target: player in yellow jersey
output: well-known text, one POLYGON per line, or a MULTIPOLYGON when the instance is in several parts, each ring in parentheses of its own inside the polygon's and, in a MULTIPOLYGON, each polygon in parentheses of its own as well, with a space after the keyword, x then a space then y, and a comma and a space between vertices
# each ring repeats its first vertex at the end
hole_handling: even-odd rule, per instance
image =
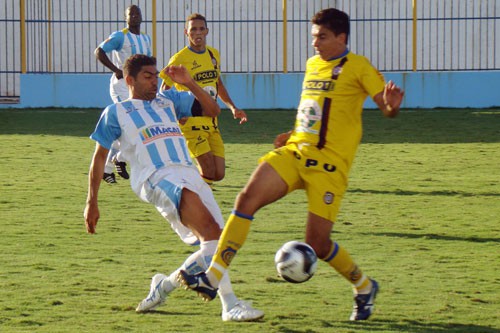
POLYGON ((348 14, 332 8, 319 11, 312 19, 312 37, 316 55, 308 60, 294 129, 277 137, 274 143, 277 148, 261 158, 259 165, 244 188, 236 199, 235 206, 219 240, 217 251, 208 270, 198 275, 189 275, 182 270, 178 277, 181 283, 198 292, 206 301, 213 298, 220 279, 245 241, 254 215, 259 209, 283 197, 295 189, 305 189, 309 205, 305 241, 313 247, 319 258, 326 262, 350 282, 354 292, 354 307, 350 320, 365 320, 372 314, 375 297, 379 288, 377 282, 363 273, 344 248, 330 238, 332 229, 347 185, 348 174, 357 148, 360 142, 362 129, 361 118, 363 103, 367 96, 371 97, 386 117, 396 117, 405 93, 392 82, 386 84, 382 75, 363 57, 349 51, 347 45, 350 27, 348 14))
MULTIPOLYGON (((214 48, 206 45, 206 38, 209 31, 205 17, 200 14, 196 13, 187 17, 184 31, 188 39, 189 44, 170 58, 168 65, 184 65, 197 83, 215 99, 219 98, 229 107, 235 119, 240 119, 240 124, 246 123, 247 119, 245 112, 236 107, 224 85, 221 77, 219 52, 214 48)), ((180 119, 181 129, 188 143, 190 153, 196 159, 201 175, 210 186, 215 181, 223 180, 225 174, 225 154, 224 147, 218 124, 217 118, 201 116, 180 119)), ((163 79, 162 88, 164 90, 174 87, 178 90, 187 90, 184 86, 175 83, 166 75, 159 75, 163 79)))

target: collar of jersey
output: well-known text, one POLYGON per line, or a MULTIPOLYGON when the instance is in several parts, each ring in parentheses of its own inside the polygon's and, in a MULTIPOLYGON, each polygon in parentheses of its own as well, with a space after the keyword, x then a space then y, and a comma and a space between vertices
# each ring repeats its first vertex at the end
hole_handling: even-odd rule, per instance
POLYGON ((207 48, 206 46, 205 50, 201 51, 200 52, 196 51, 189 46, 187 46, 189 50, 195 53, 200 54, 204 54, 206 52, 207 48))
POLYGON ((346 50, 340 55, 339 56, 330 58, 328 61, 336 60, 345 56, 350 52, 348 48, 346 48, 346 50))

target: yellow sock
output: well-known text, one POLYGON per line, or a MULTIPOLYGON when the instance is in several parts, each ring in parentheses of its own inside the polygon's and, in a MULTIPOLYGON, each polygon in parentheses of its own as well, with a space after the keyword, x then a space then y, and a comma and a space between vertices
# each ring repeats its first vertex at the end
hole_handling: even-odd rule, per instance
POLYGON ((371 282, 363 273, 358 267, 349 254, 346 250, 335 242, 333 242, 332 247, 329 253, 326 257, 321 259, 326 262, 338 272, 351 283, 354 289, 356 294, 364 294, 370 292, 371 286, 371 282))
POLYGON ((230 215, 219 240, 217 249, 211 264, 206 273, 210 280, 213 275, 219 282, 224 274, 237 252, 243 245, 246 239, 250 229, 250 225, 253 217, 233 211, 231 215, 230 215))

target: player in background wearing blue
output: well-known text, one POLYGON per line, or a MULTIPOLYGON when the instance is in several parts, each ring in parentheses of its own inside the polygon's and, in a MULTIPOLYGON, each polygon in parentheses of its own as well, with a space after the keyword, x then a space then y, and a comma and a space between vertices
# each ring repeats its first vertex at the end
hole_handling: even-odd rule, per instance
MULTIPOLYGON (((216 100, 220 98, 231 111, 235 120, 239 119, 241 125, 247 121, 247 114, 235 105, 228 93, 221 78, 220 59, 218 50, 207 45, 206 40, 209 31, 205 17, 197 12, 188 16, 186 20, 184 32, 188 39, 189 45, 183 48, 170 58, 168 65, 184 65, 196 82, 216 100)), ((213 182, 222 180, 225 176, 225 150, 217 118, 203 116, 180 119, 181 129, 186 138, 191 156, 196 159, 201 175, 207 183, 212 186, 213 182)), ((178 91, 187 90, 183 86, 175 83, 167 76, 159 74, 163 80, 162 89, 169 89, 174 86, 178 91)))
POLYGON ((241 192, 237 196, 233 212, 230 216, 219 241, 216 253, 208 270, 204 273, 193 275, 185 271, 180 272, 179 279, 185 286, 196 291, 206 300, 214 298, 222 275, 226 273, 231 261, 245 242, 255 213, 261 208, 285 196, 296 189, 305 189, 308 200, 308 215, 304 239, 314 249, 318 256, 351 283, 354 293, 354 307, 349 320, 367 320, 373 312, 375 298, 379 288, 377 282, 365 274, 341 245, 331 240, 332 230, 346 189, 349 171, 362 135, 362 107, 367 96, 371 96, 385 117, 396 117, 405 93, 392 82, 385 83, 383 76, 375 69, 365 57, 350 52, 347 46, 350 29, 349 15, 333 8, 319 11, 311 20, 312 26, 311 33, 316 55, 308 59, 294 129, 287 133, 279 134, 274 143, 276 149, 263 156, 258 166, 241 192))
MULTIPOLYGON (((97 59, 105 66, 113 72, 113 74, 110 79, 110 94, 111 98, 114 103, 120 102, 128 98, 129 92, 123 76, 122 68, 126 59, 132 55, 139 54, 152 55, 151 38, 146 34, 140 31, 140 26, 142 22, 142 16, 140 8, 135 5, 131 5, 126 9, 125 14, 127 27, 121 30, 114 32, 95 49, 94 53, 97 59), (111 59, 107 56, 111 53, 111 59)), ((129 175, 126 169, 126 162, 122 160, 119 150, 119 146, 115 143, 109 153, 103 178, 108 183, 116 183, 116 178, 113 171, 115 167, 120 176, 125 179, 129 179, 129 175)))
MULTIPOLYGON (((224 221, 222 215, 211 190, 201 177, 189 154, 186 141, 182 134, 177 121, 179 117, 188 117, 204 115, 214 117, 221 112, 215 100, 193 80, 183 66, 168 66, 164 71, 174 82, 184 84, 191 92, 179 92, 174 89, 157 93, 158 89, 158 74, 155 58, 144 55, 135 55, 127 59, 123 67, 123 73, 130 92, 130 99, 110 105, 104 110, 91 137, 97 143, 90 167, 88 194, 84 215, 87 232, 93 234, 100 217, 98 205, 98 193, 108 153, 114 141, 118 141, 125 159, 129 162, 131 170, 131 186, 136 195, 144 201, 153 204, 183 241, 189 245, 199 245, 200 249, 189 256, 178 270, 168 276, 160 274, 153 275, 149 294, 137 307, 136 312, 148 312, 165 302, 167 295, 176 288, 180 286, 177 280, 178 271, 182 269, 194 273, 201 272, 206 269, 215 251, 224 221)), ((221 282, 219 294, 223 305, 222 317, 223 321, 249 321, 258 319, 264 316, 263 312, 251 307, 250 303, 238 299, 233 292, 229 277, 226 273, 221 282)))

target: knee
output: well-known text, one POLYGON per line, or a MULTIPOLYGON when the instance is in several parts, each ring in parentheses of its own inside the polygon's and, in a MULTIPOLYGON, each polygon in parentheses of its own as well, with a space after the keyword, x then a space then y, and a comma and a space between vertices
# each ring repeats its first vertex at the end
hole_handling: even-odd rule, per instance
POLYGON ((238 211, 245 214, 252 215, 260 208, 259 206, 258 199, 256 196, 249 192, 248 192, 246 188, 244 188, 238 195, 236 199, 235 208, 238 211))
POLYGON ((221 230, 218 224, 212 219, 213 220, 207 220, 200 225, 198 229, 200 241, 204 241, 217 240, 219 239, 222 231, 221 230))
POLYGON ((222 181, 220 180, 224 179, 225 175, 225 169, 221 169, 223 170, 217 170, 216 169, 215 174, 213 178, 214 181, 222 181))

